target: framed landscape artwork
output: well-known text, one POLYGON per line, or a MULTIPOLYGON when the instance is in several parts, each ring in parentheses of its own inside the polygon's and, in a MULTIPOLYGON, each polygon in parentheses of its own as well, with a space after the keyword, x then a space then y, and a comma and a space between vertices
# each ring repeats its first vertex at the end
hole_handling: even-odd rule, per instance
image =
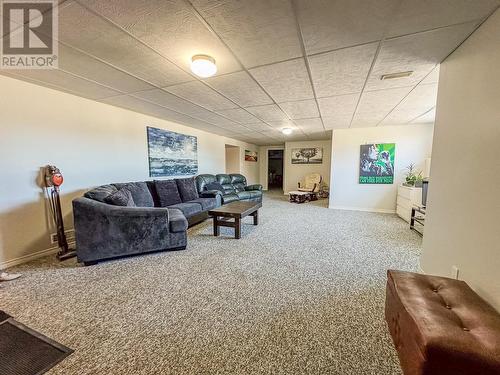
POLYGON ((386 143, 384 144, 366 144, 360 146, 360 156, 359 179, 359 184, 393 184, 394 180, 394 170, 395 148, 395 143, 386 143))
POLYGON ((323 148, 310 147, 312 148, 292 148, 291 153, 291 158, 292 164, 322 164, 323 160, 323 148))
POLYGON ((174 176, 187 175, 194 175, 198 172, 197 149, 197 137, 190 136, 152 127, 147 127, 148 150, 149 156, 149 173, 150 177, 174 176))
POLYGON ((245 150, 245 161, 257 162, 258 160, 258 153, 255 151, 245 150))

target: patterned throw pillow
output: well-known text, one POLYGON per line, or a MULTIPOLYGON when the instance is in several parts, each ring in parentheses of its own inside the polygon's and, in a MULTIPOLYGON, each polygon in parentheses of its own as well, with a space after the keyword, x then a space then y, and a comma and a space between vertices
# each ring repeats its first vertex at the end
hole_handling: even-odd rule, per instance
POLYGON ((105 202, 105 199, 110 195, 117 192, 118 189, 113 185, 103 185, 98 187, 97 187, 89 191, 84 194, 85 197, 91 199, 101 202, 105 202))
POLYGON ((175 180, 155 180, 154 183, 156 191, 158 195, 161 207, 167 207, 171 205, 177 204, 182 202, 178 189, 177 185, 175 180))
POLYGON ((121 183, 113 184, 119 189, 126 188, 131 192, 134 202, 137 207, 154 207, 154 201, 152 196, 146 183, 147 182, 129 182, 127 183, 121 183))
POLYGON ((105 198, 105 203, 112 204, 110 205, 121 206, 134 207, 136 206, 133 199, 131 191, 125 188, 123 188, 105 198))
POLYGON ((179 191, 182 202, 188 202, 199 198, 199 195, 196 186, 194 177, 190 178, 176 179, 177 186, 179 191))

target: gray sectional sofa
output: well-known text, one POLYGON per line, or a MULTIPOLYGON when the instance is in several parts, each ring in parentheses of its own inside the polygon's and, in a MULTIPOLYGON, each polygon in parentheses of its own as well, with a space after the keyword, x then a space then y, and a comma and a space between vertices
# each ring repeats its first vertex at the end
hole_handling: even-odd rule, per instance
MULTIPOLYGON (((185 249, 187 245, 187 228, 207 218, 209 210, 234 200, 262 200, 262 189, 260 185, 246 186, 246 178, 241 175, 221 175, 213 176, 215 180, 224 182, 220 189, 207 190, 205 185, 200 185, 200 176, 210 176, 202 174, 196 178, 108 184, 91 190, 73 201, 73 209, 78 261, 90 266, 102 260, 111 259, 124 256, 164 250, 178 250, 185 249)), ((204 177, 203 179, 212 180, 212 178, 204 177)))

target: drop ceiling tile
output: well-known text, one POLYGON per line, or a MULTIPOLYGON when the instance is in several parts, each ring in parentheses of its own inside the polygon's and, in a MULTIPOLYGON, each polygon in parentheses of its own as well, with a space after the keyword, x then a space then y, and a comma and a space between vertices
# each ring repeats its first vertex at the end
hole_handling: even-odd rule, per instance
POLYGON ((312 99, 314 96, 306 66, 303 58, 297 59, 251 69, 250 72, 253 76, 273 99, 277 102, 282 102, 296 100, 312 99))
POLYGON ((215 127, 214 128, 212 132, 214 134, 215 134, 226 137, 235 139, 239 134, 231 131, 228 129, 227 129, 215 127))
POLYGON ((229 50, 223 44, 194 13, 186 1, 180 0, 144 0, 140 1, 134 0, 81 0, 81 2, 126 30, 135 37, 146 43, 186 71, 190 70, 191 59, 193 55, 204 54, 212 56, 217 62, 218 73, 222 74, 241 70, 240 66, 229 50))
POLYGON ((210 110, 221 110, 234 108, 238 107, 235 104, 201 82, 197 81, 195 81, 164 88, 167 91, 206 108, 210 110))
POLYGON ((306 134, 296 132, 298 133, 294 133, 285 137, 285 140, 289 142, 306 141, 310 140, 310 139, 306 134))
POLYGON ((392 109, 396 107, 401 100, 410 92, 411 87, 407 87, 368 92, 364 92, 362 95, 352 122, 350 127, 367 127, 376 126, 392 109))
POLYGON ((398 87, 413 86, 419 82, 458 46, 469 34, 474 28, 475 24, 469 23, 413 35, 386 40, 383 44, 366 86, 365 90, 374 90, 398 87), (384 74, 401 72, 414 71, 409 77, 385 80, 379 78, 384 74))
POLYGON ((325 128, 326 129, 334 129, 349 128, 351 121, 352 117, 352 113, 351 115, 341 114, 336 114, 338 115, 327 117, 322 117, 325 128))
POLYGON ((21 70, 10 69, 6 75, 40 85, 70 93, 76 95, 91 99, 99 99, 119 95, 123 93, 112 89, 76 76, 58 69, 42 70, 29 70, 25 69, 21 70))
POLYGON ((330 133, 323 130, 324 131, 306 132, 306 133, 309 140, 329 140, 331 139, 331 135, 330 133))
POLYGON ((101 102, 112 105, 149 115, 195 127, 199 122, 187 116, 149 102, 144 101, 138 98, 126 95, 122 95, 103 99, 102 98, 101 102))
POLYGON ((296 101, 279 103, 280 107, 284 110, 291 119, 297 119, 312 118, 320 116, 319 115, 318 107, 315 99, 311 99, 309 100, 296 101))
POLYGON ((246 109, 258 118, 265 122, 271 121, 275 121, 286 120, 287 118, 284 112, 280 110, 278 106, 274 104, 270 105, 267 105, 250 107, 246 108, 246 109))
POLYGON ((267 131, 262 133, 269 138, 274 140, 281 144, 283 144, 285 141, 285 137, 279 130, 277 131, 267 131))
POLYGON ((298 15, 307 54, 317 53, 380 40, 392 16, 400 2, 399 0, 379 0, 375 1, 357 0, 339 0, 335 1, 315 0, 298 0, 298 15))
POLYGON ((314 118, 310 119, 306 119, 294 120, 294 123, 304 131, 309 130, 319 131, 324 129, 323 124, 321 118, 314 118))
POLYGON ((436 109, 434 108, 430 110, 412 121, 411 120, 411 124, 434 124, 435 121, 436 109))
POLYGON ((260 123, 253 123, 245 124, 246 127, 252 130, 257 131, 265 131, 269 129, 270 127, 270 126, 263 122, 258 122, 260 123))
POLYGON ((438 65, 420 82, 421 86, 423 84, 429 84, 438 83, 439 79, 440 65, 438 65))
POLYGON ((206 110, 202 111, 204 112, 193 114, 192 116, 197 118, 203 121, 222 127, 231 127, 235 125, 240 125, 233 121, 221 116, 216 113, 206 110))
POLYGON ((423 0, 418 1, 410 0, 404 0, 395 17, 388 33, 389 37, 414 33, 422 31, 480 19, 489 15, 499 4, 498 0, 461 0, 445 1, 423 0))
POLYGON ((343 95, 323 98, 319 98, 318 102, 322 118, 323 117, 331 117, 339 115, 352 115, 356 107, 357 102, 359 98, 359 94, 351 94, 347 95, 343 95))
POLYGON ((153 86, 145 82, 112 67, 102 62, 71 48, 61 44, 59 47, 59 67, 60 69, 87 79, 92 80, 125 93, 128 93, 142 90, 153 89, 153 86))
POLYGON ((59 11, 59 40, 69 45, 99 58, 135 76, 158 86, 166 86, 189 81, 194 79, 191 75, 187 74, 164 58, 139 42, 123 31, 76 3, 72 3, 59 11))
POLYGON ((377 49, 378 43, 372 43, 366 45, 348 48, 313 56, 312 55, 309 59, 313 83, 318 97, 323 97, 361 92, 377 49))
POLYGON ((366 92, 366 90, 362 95, 355 113, 368 113, 383 112, 386 114, 398 105, 399 102, 411 91, 412 87, 405 87, 401 88, 398 88, 366 92))
POLYGON ((370 112, 356 113, 350 125, 351 128, 355 128, 374 127, 385 117, 386 113, 379 111, 375 112, 370 112))
POLYGON ((199 106, 174 95, 162 89, 153 89, 134 93, 133 96, 142 99, 149 101, 161 106, 189 115, 193 115, 203 113, 205 113, 207 110, 199 106))
POLYGON ((234 121, 243 124, 254 123, 258 123, 261 121, 260 120, 247 111, 243 109, 239 108, 234 108, 236 109, 232 109, 217 111, 217 113, 230 119, 234 121))
POLYGON ((302 54, 296 26, 295 17, 289 0, 221 1, 217 0, 192 0, 193 4, 207 21, 235 53, 245 66, 249 67, 281 61, 301 56, 302 54))
POLYGON ((438 84, 431 84, 423 85, 421 84, 416 87, 399 103, 397 107, 393 109, 383 121, 381 124, 387 125, 404 124, 413 120, 436 106, 437 96, 438 84))
POLYGON ((222 128, 227 129, 235 133, 241 134, 244 133, 252 132, 252 129, 247 128, 246 126, 234 123, 230 126, 225 126, 222 128))
POLYGON ((260 105, 271 104, 272 100, 247 72, 243 71, 206 79, 207 83, 221 93, 243 107, 260 105))

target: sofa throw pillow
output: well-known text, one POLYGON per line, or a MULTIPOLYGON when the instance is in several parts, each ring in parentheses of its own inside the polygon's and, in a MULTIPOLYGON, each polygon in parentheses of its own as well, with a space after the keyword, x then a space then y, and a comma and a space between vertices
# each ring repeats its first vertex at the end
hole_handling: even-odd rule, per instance
POLYGON ((161 207, 167 207, 175 204, 182 203, 181 197, 175 180, 155 180, 154 183, 156 191, 158 195, 161 207))
POLYGON ((129 189, 123 188, 110 195, 105 198, 105 203, 106 203, 117 206, 121 206, 134 207, 136 206, 131 193, 129 189))
POLYGON ((196 187, 194 176, 191 178, 175 179, 179 191, 182 202, 186 202, 200 198, 196 187))
POLYGON ((126 188, 131 192, 134 202, 137 207, 154 207, 154 203, 153 198, 145 182, 131 182, 127 183, 120 183, 114 185, 119 189, 126 188))
POLYGON ((223 193, 224 193, 224 189, 222 185, 220 183, 216 182, 213 182, 209 183, 205 186, 206 190, 217 190, 222 192, 223 193))
POLYGON ((97 187, 89 191, 84 194, 85 197, 91 199, 101 202, 105 202, 105 198, 114 193, 118 190, 114 185, 104 185, 97 187))

